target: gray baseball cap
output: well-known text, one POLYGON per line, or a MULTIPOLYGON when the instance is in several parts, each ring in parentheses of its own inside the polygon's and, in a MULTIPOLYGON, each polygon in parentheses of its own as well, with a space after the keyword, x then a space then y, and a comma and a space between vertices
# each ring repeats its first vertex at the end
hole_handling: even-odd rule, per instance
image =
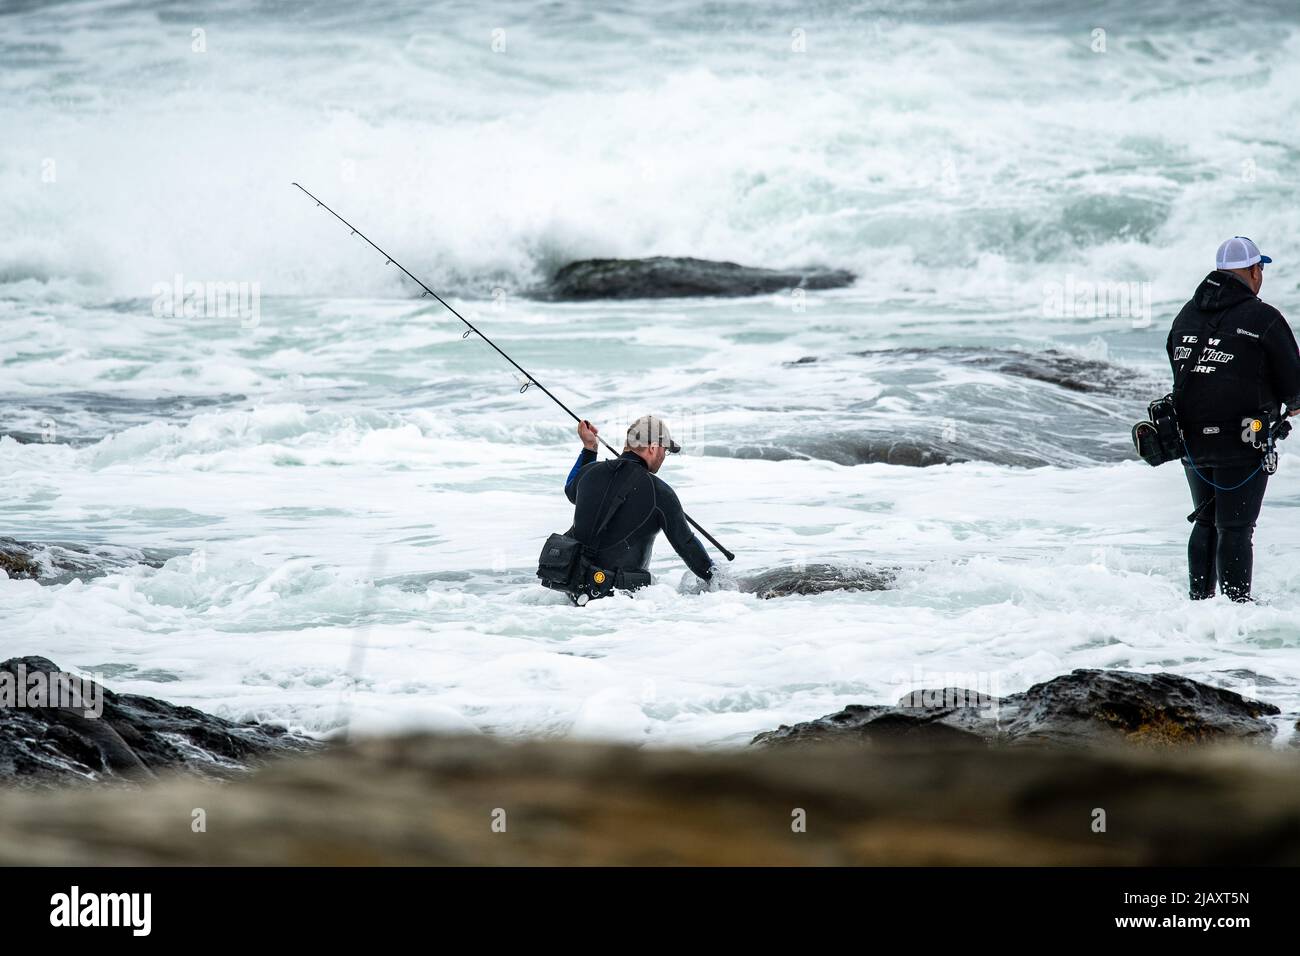
POLYGON ((645 415, 633 422, 627 431, 627 445, 631 448, 644 448, 654 445, 664 446, 669 453, 677 453, 681 451, 681 446, 673 440, 667 427, 656 415, 645 415))

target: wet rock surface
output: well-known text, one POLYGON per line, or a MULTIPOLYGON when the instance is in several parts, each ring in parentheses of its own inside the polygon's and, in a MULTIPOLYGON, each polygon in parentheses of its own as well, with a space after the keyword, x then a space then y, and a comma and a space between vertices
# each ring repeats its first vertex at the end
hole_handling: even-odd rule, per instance
POLYGON ((887 589, 893 585, 895 574, 890 569, 824 564, 809 564, 804 566, 772 569, 739 578, 740 590, 767 599, 799 595, 813 595, 835 591, 870 591, 887 589))
POLYGON ((783 364, 783 373, 793 388, 811 388, 823 376, 831 385, 858 375, 878 394, 847 410, 824 410, 815 428, 792 428, 777 418, 759 440, 703 442, 700 449, 705 455, 767 460, 812 459, 851 465, 879 463, 915 467, 982 461, 1011 467, 1080 466, 1134 459, 1128 426, 1141 417, 1148 402, 1168 389, 1168 383, 1150 370, 1053 349, 1035 351, 1013 348, 957 346, 871 350, 835 356, 804 356, 783 364), (899 414, 899 404, 917 408, 916 414, 899 414))
POLYGON ((905 741, 983 745, 1048 744, 1071 748, 1114 743, 1163 748, 1215 742, 1267 743, 1274 737, 1275 725, 1263 718, 1280 714, 1278 707, 1176 675, 1081 669, 1002 698, 964 688, 925 689, 906 694, 897 705, 851 705, 836 714, 758 734, 751 743, 762 746, 839 743, 873 746, 905 741))
MULTIPOLYGON (((983 348, 967 346, 946 346, 925 348, 873 349, 848 353, 852 358, 877 359, 891 363, 911 363, 934 360, 953 366, 987 370, 1014 377, 1056 386, 1069 391, 1084 393, 1122 394, 1137 399, 1142 398, 1161 382, 1145 379, 1126 366, 1050 348, 1036 351, 1012 348, 983 348)), ((827 360, 822 357, 811 355, 784 363, 785 368, 797 368, 822 364, 827 360)))
POLYGON ((0 424, 0 438, 8 437, 22 444, 61 444, 84 447, 122 430, 159 421, 182 422, 201 412, 213 410, 244 402, 247 398, 241 394, 185 395, 142 397, 88 391, 76 391, 42 395, 0 394, 0 407, 6 408, 6 421, 0 424))
POLYGON ((954 346, 926 349, 897 349, 852 353, 860 357, 881 357, 904 361, 936 356, 956 365, 995 371, 1006 375, 1053 385, 1069 391, 1084 393, 1124 394, 1142 400, 1148 393, 1152 384, 1137 377, 1132 369, 1114 363, 1073 354, 1055 349, 1036 351, 1003 348, 985 349, 954 346))
POLYGON ((251 723, 238 723, 149 697, 114 693, 91 681, 77 682, 78 696, 36 697, 36 686, 50 687, 60 668, 44 657, 22 657, 0 662, 0 785, 39 786, 118 779, 139 781, 165 771, 179 771, 206 777, 223 778, 238 774, 270 756, 316 750, 320 744, 276 727, 251 723), (34 702, 45 704, 65 703, 70 706, 30 706, 34 702))
POLYGON ((941 435, 900 437, 888 434, 872 435, 859 432, 831 431, 812 435, 804 433, 773 437, 765 443, 730 445, 707 442, 700 451, 707 456, 770 461, 799 460, 820 460, 849 465, 880 463, 913 467, 954 464, 975 460, 995 460, 1000 464, 1031 467, 1045 464, 1039 457, 1018 454, 1002 449, 988 450, 972 447, 966 443, 944 440, 941 435))
POLYGON ((179 549, 140 549, 110 545, 90 545, 66 542, 28 542, 0 536, 0 567, 10 578, 35 580, 42 584, 63 584, 75 579, 90 580, 137 564, 158 568, 171 558, 189 552, 179 549))
MULTIPOLYGON (((802 565, 791 565, 734 576, 724 568, 724 590, 737 590, 744 593, 752 593, 763 599, 783 598, 798 595, 814 595, 838 591, 868 591, 888 589, 893 586, 897 569, 872 567, 860 565, 838 565, 827 563, 810 563, 802 565)), ((682 594, 701 594, 710 590, 711 586, 689 571, 684 571, 677 589, 682 594)))
POLYGON ((856 277, 848 271, 814 267, 796 270, 776 270, 743 266, 738 264, 685 257, 651 257, 640 259, 596 259, 575 261, 559 269, 550 282, 532 292, 534 298, 557 301, 686 297, 736 297, 766 294, 797 288, 812 290, 839 288, 852 284, 856 277))

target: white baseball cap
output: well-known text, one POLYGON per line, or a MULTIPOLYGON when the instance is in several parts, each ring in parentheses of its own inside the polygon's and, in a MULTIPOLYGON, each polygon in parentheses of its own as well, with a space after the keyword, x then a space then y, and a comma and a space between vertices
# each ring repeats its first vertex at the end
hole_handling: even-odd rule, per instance
POLYGON ((1225 241, 1219 246, 1216 255, 1216 268, 1220 270, 1226 270, 1247 268, 1257 263, 1264 264, 1273 262, 1270 257, 1262 255, 1254 242, 1246 237, 1236 236, 1225 241))
POLYGON ((665 424, 655 415, 646 415, 636 420, 629 428, 627 434, 627 445, 631 448, 644 448, 654 445, 664 446, 671 454, 681 452, 681 446, 673 440, 665 424))

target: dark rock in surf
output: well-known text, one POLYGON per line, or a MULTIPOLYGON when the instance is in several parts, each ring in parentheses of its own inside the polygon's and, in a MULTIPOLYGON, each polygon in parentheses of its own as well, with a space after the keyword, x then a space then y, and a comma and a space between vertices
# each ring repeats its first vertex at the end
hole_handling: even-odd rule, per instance
POLYGON ((561 268, 546 285, 533 291, 533 297, 547 300, 568 301, 685 297, 736 297, 768 294, 789 289, 823 290, 849 286, 856 278, 847 270, 833 270, 816 267, 793 270, 777 270, 748 267, 730 262, 721 262, 685 257, 653 257, 640 259, 596 259, 576 261, 561 268))
POLYGON ((60 672, 56 664, 42 657, 23 657, 0 662, 0 784, 35 786, 149 778, 163 771, 179 771, 206 778, 228 778, 277 754, 312 751, 322 746, 317 742, 268 725, 234 722, 157 699, 111 692, 97 683, 60 672), (65 691, 60 697, 53 694, 61 685, 65 691))
POLYGON ((890 570, 820 564, 810 564, 800 568, 795 567, 777 568, 740 578, 740 590, 766 599, 798 595, 814 595, 834 591, 870 591, 887 589, 893 585, 894 575, 890 570))
MULTIPOLYGON (((1057 386, 1065 390, 1085 393, 1100 392, 1109 394, 1118 393, 1140 398, 1161 385, 1159 380, 1146 380, 1144 373, 1125 366, 1088 358, 1053 349, 1032 352, 1019 349, 942 346, 929 348, 875 349, 848 353, 856 358, 883 359, 891 363, 935 359, 954 365, 984 369, 1015 377, 1057 386)), ((824 361, 821 357, 810 355, 782 363, 783 367, 796 368, 818 364, 824 361)))
POLYGON ((139 549, 108 545, 86 545, 64 542, 26 542, 0 536, 0 568, 11 578, 35 580, 46 585, 66 583, 74 579, 88 580, 136 565, 159 568, 169 559, 187 552, 176 549, 139 549))
POLYGON ((1149 399, 1167 389, 1169 383, 1151 370, 1059 351, 953 346, 949 347, 882 349, 821 358, 807 354, 782 364, 794 390, 808 387, 804 375, 865 375, 877 394, 840 410, 821 413, 817 428, 790 428, 782 418, 763 428, 750 428, 743 440, 727 443, 715 440, 701 449, 707 455, 770 460, 813 458, 844 465, 883 464, 917 467, 982 462, 1014 467, 1089 466, 1102 462, 1133 460, 1134 453, 1126 432, 1115 424, 1137 416, 1149 399), (899 415, 899 407, 916 408, 916 413, 899 415))
POLYGON ((6 409, 5 421, 0 423, 0 439, 9 438, 21 444, 60 444, 83 447, 131 427, 161 420, 176 423, 182 422, 201 412, 242 403, 247 398, 239 394, 224 394, 199 396, 175 395, 156 397, 139 397, 87 391, 75 391, 40 395, 0 393, 0 406, 6 409))
POLYGON ((758 734, 751 743, 761 745, 850 742, 866 746, 908 742, 1002 745, 1042 744, 1073 747, 1119 743, 1161 748, 1221 741, 1268 743, 1276 727, 1263 717, 1280 713, 1277 707, 1176 675, 1081 669, 1006 697, 954 687, 910 692, 894 706, 851 705, 836 714, 758 734))
POLYGON ((73 444, 70 440, 60 436, 31 431, 13 430, 0 433, 0 438, 10 438, 19 444, 47 444, 51 443, 64 444, 73 444))
POLYGON ((1278 707, 1171 673, 1141 674, 1121 671, 1077 670, 1068 675, 1030 688, 1027 692, 1006 699, 1018 708, 1006 729, 1011 740, 1069 745, 1118 740, 1140 745, 1161 747, 1232 740, 1266 744, 1276 733, 1274 724, 1262 718, 1280 714, 1278 707))
MULTIPOLYGON (((822 460, 848 466, 875 463, 917 467, 990 459, 995 456, 967 452, 961 444, 936 435, 932 438, 920 437, 900 437, 890 434, 876 436, 828 431, 823 434, 796 433, 789 436, 774 436, 767 444, 745 444, 737 446, 706 444, 699 450, 706 456, 727 457, 745 460, 822 460)), ((1000 464, 1035 466, 1045 464, 1044 460, 1028 456, 1018 456, 1007 453, 997 457, 1000 464)))
POLYGON ((18 549, 7 549, 5 539, 0 539, 0 567, 10 578, 25 579, 32 579, 38 577, 40 572, 39 566, 31 559, 29 555, 18 549))
POLYGON ((990 370, 1006 375, 1056 386, 1069 392, 1123 394, 1142 399, 1154 388, 1162 387, 1159 381, 1146 381, 1132 369, 1121 365, 1050 349, 1032 352, 1019 349, 994 348, 988 349, 953 346, 925 349, 868 350, 851 354, 866 358, 883 357, 890 361, 924 358, 939 358, 957 365, 990 370))

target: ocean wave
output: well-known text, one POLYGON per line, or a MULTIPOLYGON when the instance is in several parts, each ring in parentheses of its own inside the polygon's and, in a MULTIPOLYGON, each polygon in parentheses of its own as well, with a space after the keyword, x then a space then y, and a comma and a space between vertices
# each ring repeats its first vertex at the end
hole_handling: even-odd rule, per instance
POLYGON ((402 436, 420 438, 418 427, 388 413, 356 408, 313 410, 299 404, 278 404, 247 410, 227 410, 197 414, 181 424, 159 421, 133 426, 109 436, 82 451, 87 465, 96 469, 149 460, 173 460, 189 455, 219 457, 258 449, 266 464, 291 466, 304 463, 295 454, 309 455, 315 460, 335 454, 371 453, 383 459, 386 445, 394 458, 401 455, 402 436), (386 432, 385 441, 373 442, 368 436, 386 432))
MULTIPOLYGON (((212 48, 203 54, 159 26, 149 4, 71 36, 60 18, 33 12, 5 20, 24 58, 3 87, 6 140, 0 147, 0 235, 0 281, 91 276, 116 294, 141 296, 179 271, 202 281, 257 281, 266 294, 414 295, 416 288, 288 184, 302 181, 437 288, 485 296, 528 288, 575 258, 687 255, 778 269, 816 263, 872 275, 886 261, 894 274, 925 272, 954 293, 997 257, 1014 267, 1010 281, 1033 281, 1115 256, 1131 278, 1167 276, 1169 258, 1206 244, 1199 231, 1239 220, 1283 245, 1300 241, 1300 226, 1280 212, 1296 194, 1288 147, 1261 131, 1285 122, 1299 90, 1295 28, 1281 21, 1242 58, 1208 19, 1179 28, 1155 15, 1142 38, 1116 33, 1103 55, 1063 7, 1039 4, 1040 29, 1005 30, 988 4, 973 13, 935 4, 865 16, 819 14, 804 28, 787 26, 809 16, 794 6, 698 14, 690 29, 674 30, 627 13, 602 21, 561 5, 572 19, 562 38, 547 17, 516 6, 502 53, 454 17, 444 37, 422 29, 418 10, 400 5, 358 24, 344 48, 318 42, 267 8, 235 3, 213 10, 212 48), (1248 120, 1222 114, 1219 90, 1248 74, 1257 108, 1248 120), (790 50, 792 29, 806 29, 807 54, 790 50), (1218 117, 1213 127, 1180 119, 1199 111, 1218 117), (644 56, 650 37, 664 37, 660 56, 644 56), (1044 56, 1054 63, 1051 83, 1040 76, 1044 56), (234 148, 240 162, 210 162, 234 148), (132 54, 123 61, 120 41, 129 34, 132 54), (134 189, 147 169, 148 191, 134 189)), ((322 23, 348 21, 349 10, 325 8, 322 23)))

